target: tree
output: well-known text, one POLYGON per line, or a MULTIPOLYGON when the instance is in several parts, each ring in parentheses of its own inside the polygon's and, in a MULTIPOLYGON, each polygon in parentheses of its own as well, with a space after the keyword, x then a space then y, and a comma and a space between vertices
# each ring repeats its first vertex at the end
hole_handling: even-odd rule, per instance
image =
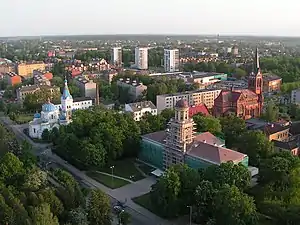
POLYGON ((214 196, 213 203, 214 206, 213 215, 217 224, 244 225, 256 225, 258 221, 258 216, 254 202, 252 198, 243 193, 235 186, 224 185, 214 196))
POLYGON ((50 139, 50 133, 48 129, 44 129, 42 133, 42 137, 41 135, 42 139, 42 140, 47 141, 51 140, 50 139))
POLYGON ((15 184, 21 182, 21 180, 18 180, 24 173, 23 163, 12 153, 9 153, 9 152, 5 154, 0 161, 0 180, 4 181, 4 183, 9 184, 15 184))
POLYGON ((25 180, 24 187, 25 189, 33 191, 37 191, 40 187, 46 184, 47 178, 47 173, 37 168, 33 168, 27 175, 25 180))
POLYGON ((236 147, 236 143, 241 139, 239 137, 244 133, 246 132, 246 126, 245 121, 240 118, 239 118, 234 115, 228 115, 228 116, 221 118, 220 119, 221 124, 222 128, 222 131, 224 135, 227 147, 230 148, 236 147))
POLYGON ((70 211, 69 215, 69 219, 72 225, 89 225, 88 219, 87 218, 87 214, 83 208, 81 207, 74 209, 70 211))
POLYGON ((238 79, 240 79, 246 76, 247 74, 248 73, 244 70, 240 68, 235 68, 233 72, 234 76, 238 79))
POLYGON ((110 225, 111 223, 111 211, 110 202, 108 196, 100 190, 93 190, 91 193, 89 201, 88 210, 87 208, 88 215, 88 219, 91 224, 98 225, 110 225))
POLYGON ((274 122, 278 121, 279 115, 279 108, 275 105, 273 101, 271 101, 267 103, 267 107, 265 112, 263 116, 264 119, 269 122, 274 122))
POLYGON ((124 211, 123 212, 119 214, 121 224, 123 225, 127 225, 130 224, 131 219, 130 214, 124 211))
POLYGON ((222 132, 220 121, 218 119, 211 116, 205 116, 201 114, 197 114, 193 116, 193 120, 195 121, 197 130, 199 132, 207 132, 207 131, 215 135, 220 135, 222 132))
POLYGON ((238 150, 243 153, 248 155, 249 159, 249 164, 253 166, 258 166, 261 160, 266 158, 272 154, 273 152, 273 143, 268 140, 264 134, 260 131, 249 131, 244 133, 239 137, 240 139, 237 144, 238 150))
POLYGON ((59 225, 59 223, 57 217, 53 215, 50 209, 50 207, 49 205, 44 203, 44 204, 34 208, 32 214, 33 225, 59 225))

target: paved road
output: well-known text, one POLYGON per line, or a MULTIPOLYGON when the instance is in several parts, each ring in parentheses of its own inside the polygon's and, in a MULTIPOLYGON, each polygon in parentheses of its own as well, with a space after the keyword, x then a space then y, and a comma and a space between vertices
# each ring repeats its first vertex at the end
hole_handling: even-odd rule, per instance
POLYGON ((126 211, 131 214, 132 225, 172 225, 174 224, 161 218, 150 212, 144 208, 134 203, 131 199, 132 198, 146 193, 150 191, 150 187, 155 181, 154 179, 148 178, 131 184, 121 188, 113 190, 101 184, 87 176, 84 172, 79 170, 73 166, 69 164, 58 156, 54 154, 52 154, 51 150, 45 150, 49 148, 49 144, 43 144, 34 142, 23 133, 23 130, 29 126, 27 125, 17 125, 13 124, 9 118, 5 117, 1 117, 0 119, 3 124, 13 132, 14 132, 18 140, 26 140, 32 144, 34 150, 36 155, 42 155, 47 158, 51 161, 61 165, 71 173, 78 179, 79 179, 83 182, 88 186, 92 188, 100 189, 110 196, 112 202, 120 201, 121 202, 126 202, 126 211))

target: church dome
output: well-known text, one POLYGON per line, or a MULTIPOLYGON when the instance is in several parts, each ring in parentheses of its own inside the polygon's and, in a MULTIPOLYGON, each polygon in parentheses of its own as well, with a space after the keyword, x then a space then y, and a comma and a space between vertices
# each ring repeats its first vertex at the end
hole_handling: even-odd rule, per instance
POLYGON ((34 115, 34 119, 35 118, 37 119, 41 117, 41 114, 39 113, 35 113, 34 115))
POLYGON ((48 102, 42 105, 42 111, 45 112, 51 112, 56 111, 56 108, 54 104, 50 102, 50 99, 48 99, 48 102))
POLYGON ((178 101, 177 102, 175 107, 180 108, 188 108, 189 106, 187 101, 183 99, 182 99, 178 101))

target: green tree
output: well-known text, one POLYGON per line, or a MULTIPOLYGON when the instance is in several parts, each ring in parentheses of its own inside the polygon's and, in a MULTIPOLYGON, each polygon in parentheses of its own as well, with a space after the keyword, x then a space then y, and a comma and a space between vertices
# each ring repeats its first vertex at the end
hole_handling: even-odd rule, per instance
POLYGON ((4 181, 4 183, 9 184, 15 184, 21 182, 20 178, 24 175, 24 172, 23 163, 12 153, 7 152, 1 159, 0 162, 0 180, 4 181))
POLYGON ((70 211, 69 215, 69 219, 72 225, 89 225, 88 219, 87 218, 87 214, 83 208, 81 207, 74 209, 70 211))
POLYGON ((37 168, 32 168, 27 175, 25 180, 24 187, 25 189, 33 191, 37 191, 40 187, 46 184, 47 178, 47 173, 37 168))
POLYGON ((195 121, 197 130, 199 132, 207 132, 207 131, 215 135, 220 135, 222 132, 221 125, 219 119, 215 118, 211 116, 205 116, 201 114, 197 114, 193 116, 193 120, 195 121))
POLYGON ((273 101, 271 101, 267 103, 267 105, 266 110, 263 116, 264 119, 269 122, 274 122, 278 121, 279 115, 279 108, 275 105, 273 101))
POLYGON ((120 216, 120 221, 122 225, 126 225, 130 224, 131 220, 130 214, 124 211, 121 213, 120 212, 119 218, 120 216))
POLYGON ((50 139, 50 131, 48 129, 44 129, 42 133, 42 140, 47 141, 51 140, 50 139))
POLYGON ((250 165, 254 166, 258 166, 261 160, 266 158, 270 156, 273 152, 273 143, 268 140, 264 134, 260 131, 250 131, 243 133, 240 137, 240 139, 237 144, 238 150, 243 153, 248 155, 250 165))
POLYGON ((32 214, 33 225, 59 225, 59 223, 57 217, 53 215, 48 204, 43 204, 39 206, 34 208, 32 214))
POLYGON ((111 223, 111 208, 109 199, 107 195, 100 190, 93 190, 91 193, 89 201, 88 210, 87 208, 88 215, 88 219, 91 224, 98 225, 110 225, 111 223))

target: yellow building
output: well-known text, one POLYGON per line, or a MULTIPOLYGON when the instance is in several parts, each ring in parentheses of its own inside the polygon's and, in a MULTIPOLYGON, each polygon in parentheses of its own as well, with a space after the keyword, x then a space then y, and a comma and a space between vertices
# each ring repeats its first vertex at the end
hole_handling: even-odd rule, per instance
POLYGON ((40 70, 44 71, 46 66, 43 62, 28 62, 26 63, 22 63, 17 65, 18 74, 21 76, 25 77, 29 77, 33 76, 33 70, 40 70))

